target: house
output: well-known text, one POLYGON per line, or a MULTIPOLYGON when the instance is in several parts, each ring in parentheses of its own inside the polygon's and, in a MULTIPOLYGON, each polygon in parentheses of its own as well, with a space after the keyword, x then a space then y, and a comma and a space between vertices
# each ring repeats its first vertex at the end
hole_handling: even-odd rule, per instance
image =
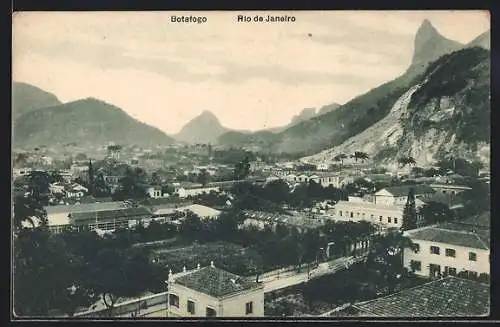
POLYGON ((169 195, 168 193, 164 192, 163 191, 162 187, 156 186, 152 186, 146 189, 146 191, 147 195, 151 198, 155 199, 159 198, 168 197, 169 195))
POLYGON ((462 222, 458 221, 451 223, 444 223, 411 230, 405 232, 405 236, 409 238, 415 245, 414 249, 406 248, 404 251, 404 266, 418 275, 434 277, 445 275, 457 275, 461 273, 470 276, 476 277, 484 274, 490 275, 490 229, 489 225, 490 217, 489 212, 466 220, 462 222))
POLYGON ((318 163, 317 165, 317 169, 321 171, 325 171, 329 169, 330 168, 330 164, 325 162, 321 163, 318 163))
POLYGON ((132 227, 142 221, 152 218, 152 212, 148 209, 144 207, 128 207, 124 208, 107 210, 80 212, 69 213, 70 223, 78 229, 85 228, 92 230, 113 231, 120 228, 127 228, 132 227))
POLYGON ((216 267, 212 264, 209 266, 175 276, 169 273, 168 286, 168 317, 264 317, 264 284, 255 282, 253 279, 244 279, 239 276, 216 267))
POLYGON ((473 189, 467 186, 452 184, 430 184, 429 186, 434 189, 437 193, 453 196, 457 195, 467 190, 473 189))
POLYGON ((451 276, 433 281, 392 294, 387 296, 364 302, 354 304, 334 314, 338 317, 344 316, 371 317, 420 317, 424 318, 445 317, 484 317, 489 315, 490 309, 490 286, 482 283, 451 276))
POLYGON ((427 185, 418 184, 416 185, 407 185, 390 187, 384 188, 380 190, 374 194, 376 204, 384 205, 403 205, 407 202, 407 198, 411 188, 414 192, 414 194, 416 199, 426 199, 431 197, 435 193, 434 189, 427 185))
POLYGON ((17 168, 13 169, 13 175, 14 179, 23 176, 27 176, 34 170, 31 168, 17 168))
POLYGON ((88 193, 88 188, 85 187, 77 183, 74 183, 70 185, 66 185, 64 189, 65 195, 68 198, 80 198, 84 196, 88 193))
POLYGON ((402 224, 403 206, 395 205, 382 205, 357 198, 355 201, 340 201, 336 203, 332 209, 327 210, 327 214, 334 218, 333 219, 341 221, 367 221, 383 228, 400 228, 402 224))

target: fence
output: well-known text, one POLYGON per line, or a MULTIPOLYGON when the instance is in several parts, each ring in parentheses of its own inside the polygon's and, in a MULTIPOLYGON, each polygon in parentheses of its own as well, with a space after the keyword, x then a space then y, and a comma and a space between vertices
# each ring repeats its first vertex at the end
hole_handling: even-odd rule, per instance
MULTIPOLYGON (((139 315, 141 310, 147 310, 147 309, 161 304, 165 304, 166 309, 167 297, 168 292, 163 292, 161 293, 153 294, 148 296, 130 300, 126 301, 116 304, 113 310, 113 316, 122 316, 127 314, 136 313, 139 315)), ((93 317, 106 317, 110 309, 106 308, 101 308, 99 309, 82 312, 75 314, 74 317, 88 318, 93 317)))

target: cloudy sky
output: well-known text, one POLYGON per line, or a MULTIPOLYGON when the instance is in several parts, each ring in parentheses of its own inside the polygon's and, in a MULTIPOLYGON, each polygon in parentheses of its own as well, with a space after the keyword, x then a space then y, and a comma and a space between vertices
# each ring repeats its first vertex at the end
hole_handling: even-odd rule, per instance
POLYGON ((191 14, 207 16, 207 22, 203 24, 172 23, 169 16, 190 14, 175 12, 43 12, 17 13, 13 19, 13 80, 32 84, 57 95, 60 100, 65 102, 88 97, 98 98, 121 107, 133 117, 171 133, 176 133, 185 123, 204 110, 209 110, 218 116, 222 124, 230 128, 253 130, 283 125, 304 108, 317 108, 334 102, 343 103, 372 88, 399 75, 409 66, 412 56, 414 35, 423 20, 428 18, 443 36, 466 44, 490 27, 488 12, 479 11, 387 12, 337 11, 319 12, 259 12, 263 15, 293 15, 297 20, 293 23, 237 23, 236 18, 239 13, 254 17, 257 12, 196 12, 191 14))

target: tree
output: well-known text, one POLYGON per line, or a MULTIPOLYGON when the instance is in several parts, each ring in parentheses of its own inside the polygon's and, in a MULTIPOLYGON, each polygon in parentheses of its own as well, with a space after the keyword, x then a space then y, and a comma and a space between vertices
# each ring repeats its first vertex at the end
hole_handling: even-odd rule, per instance
POLYGON ((210 175, 206 169, 201 169, 197 176, 197 182, 203 185, 204 187, 209 181, 209 179, 210 175))
POLYGON ((429 201, 420 208, 419 212, 422 216, 426 224, 433 224, 453 220, 454 217, 452 212, 447 205, 442 203, 433 201, 429 201))
POLYGON ((187 213, 181 224, 180 229, 182 235, 188 239, 192 240, 196 240, 199 236, 202 229, 202 224, 201 220, 199 216, 191 212, 187 212, 187 213))
POLYGON ((277 180, 267 183, 264 187, 264 193, 266 198, 270 200, 279 205, 285 203, 289 198, 290 191, 288 186, 286 182, 282 180, 277 180))
POLYGON ((91 195, 94 195, 94 187, 95 189, 94 182, 94 172, 92 162, 93 161, 89 160, 88 167, 88 178, 89 184, 88 182, 90 196, 91 195))
POLYGON ((402 168, 406 166, 410 167, 409 168, 409 172, 408 174, 410 177, 411 173, 411 167, 416 164, 416 162, 414 158, 410 156, 404 156, 397 159, 398 163, 402 168))
POLYGON ((32 171, 29 176, 29 188, 30 196, 35 200, 44 202, 48 201, 48 196, 50 192, 50 182, 49 184, 50 179, 49 175, 43 171, 32 171))
POLYGON ((18 232, 26 226, 30 226, 32 228, 40 227, 42 228, 46 228, 48 221, 47 214, 45 210, 41 204, 30 197, 19 196, 15 198, 14 205, 14 212, 13 223, 14 231, 18 232))
POLYGON ((334 160, 337 162, 341 161, 339 162, 341 162, 341 166, 343 166, 343 160, 347 158, 347 155, 343 153, 340 153, 338 154, 334 157, 334 160))
POLYGON ((410 188, 406 203, 404 209, 402 219, 402 226, 401 228, 403 231, 417 228, 417 216, 415 200, 414 189, 410 188))
POLYGON ((244 158, 235 165, 234 174, 234 179, 237 180, 241 180, 247 178, 249 174, 250 170, 250 165, 248 156, 245 156, 244 158))

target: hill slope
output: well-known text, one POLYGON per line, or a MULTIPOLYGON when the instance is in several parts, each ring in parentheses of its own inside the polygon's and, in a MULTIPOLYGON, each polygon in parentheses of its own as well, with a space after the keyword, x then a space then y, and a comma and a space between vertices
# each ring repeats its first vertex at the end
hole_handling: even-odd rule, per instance
POLYGON ((219 136, 230 130, 221 125, 217 117, 212 113, 208 111, 203 111, 200 115, 194 118, 185 125, 183 127, 180 132, 175 135, 174 138, 180 141, 188 143, 213 143, 219 136))
POLYGON ((349 154, 358 151, 366 152, 377 161, 388 162, 402 156, 413 156, 419 165, 427 165, 449 154, 473 160, 478 160, 489 165, 490 133, 490 52, 478 47, 464 49, 444 56, 429 65, 425 73, 414 81, 414 85, 401 96, 392 107, 390 113, 369 128, 345 141, 340 145, 304 159, 309 162, 332 162, 335 155, 339 153, 349 154))
POLYGON ((12 119, 13 121, 24 114, 31 111, 42 107, 53 106, 61 104, 57 97, 53 94, 45 91, 39 88, 29 84, 20 82, 14 82, 12 86, 12 119))
MULTIPOLYGON (((396 101, 406 92, 411 85, 412 80, 424 72, 429 63, 443 55, 464 47, 460 43, 446 39, 435 29, 429 21, 425 20, 417 31, 415 37, 413 61, 405 73, 391 81, 381 85, 337 108, 324 114, 299 123, 278 134, 278 138, 259 138, 259 144, 263 144, 267 148, 277 152, 312 154, 341 144, 348 139, 362 132, 388 115, 396 101)), ((249 142, 253 141, 248 135, 247 137, 249 142)))
POLYGON ((14 146, 36 146, 42 144, 60 144, 75 143, 79 145, 98 145, 113 142, 119 144, 156 145, 161 144, 172 144, 174 140, 158 129, 140 122, 126 114, 122 109, 94 98, 80 100, 29 112, 23 115, 16 120, 13 127, 14 137, 14 146))

